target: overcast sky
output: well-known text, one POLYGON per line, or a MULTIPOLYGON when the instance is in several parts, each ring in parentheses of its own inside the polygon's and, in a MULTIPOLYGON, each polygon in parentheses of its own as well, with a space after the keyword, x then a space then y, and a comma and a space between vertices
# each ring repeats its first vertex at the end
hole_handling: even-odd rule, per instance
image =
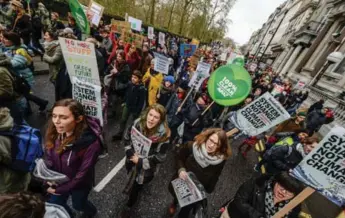
POLYGON ((233 39, 238 43, 242 45, 249 41, 251 35, 255 30, 260 29, 262 25, 280 4, 286 0, 238 0, 233 7, 230 12, 229 18, 232 20, 232 24, 228 24, 228 31, 226 35, 227 36, 233 39))

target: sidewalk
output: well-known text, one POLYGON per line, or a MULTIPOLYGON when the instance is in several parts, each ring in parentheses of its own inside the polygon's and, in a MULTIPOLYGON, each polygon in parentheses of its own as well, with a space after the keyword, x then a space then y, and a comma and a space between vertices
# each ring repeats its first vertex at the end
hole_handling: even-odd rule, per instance
POLYGON ((41 62, 41 57, 37 56, 36 56, 33 58, 34 62, 34 66, 35 70, 34 75, 40 75, 49 74, 49 68, 48 64, 42 61, 41 62))

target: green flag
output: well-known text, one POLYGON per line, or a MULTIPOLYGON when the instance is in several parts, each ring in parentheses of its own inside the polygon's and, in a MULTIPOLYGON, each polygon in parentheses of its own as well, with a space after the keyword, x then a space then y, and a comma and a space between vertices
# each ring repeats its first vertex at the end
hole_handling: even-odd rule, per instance
POLYGON ((75 19, 78 26, 80 28, 83 33, 89 35, 90 31, 90 28, 89 23, 85 14, 78 0, 69 0, 69 4, 72 15, 75 19))
POLYGON ((233 64, 229 65, 226 65, 219 68, 214 72, 212 73, 210 78, 208 82, 208 91, 211 97, 214 101, 220 105, 225 106, 230 106, 235 105, 240 103, 249 95, 251 88, 252 84, 252 80, 249 74, 245 69, 246 68, 233 64))

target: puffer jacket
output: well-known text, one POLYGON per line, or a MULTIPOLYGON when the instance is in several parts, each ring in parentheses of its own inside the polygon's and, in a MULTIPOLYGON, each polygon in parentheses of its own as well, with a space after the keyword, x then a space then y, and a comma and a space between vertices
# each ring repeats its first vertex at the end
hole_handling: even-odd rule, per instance
POLYGON ((322 113, 321 110, 319 110, 317 109, 308 114, 306 121, 307 120, 306 124, 307 130, 312 131, 310 132, 318 131, 321 127, 322 125, 326 123, 326 118, 325 114, 322 113))
POLYGON ((10 168, 11 160, 12 162, 11 149, 12 145, 11 144, 11 139, 5 136, 1 136, 1 131, 8 131, 12 129, 13 125, 13 120, 8 109, 2 108, 0 111, 0 194, 11 193, 15 193, 26 190, 30 181, 30 173, 16 171, 10 168))
MULTIPOLYGON (((139 161, 137 165, 133 164, 129 159, 132 157, 135 152, 132 141, 126 143, 129 143, 125 146, 126 158, 126 167, 127 171, 133 173, 134 170, 138 171, 136 175, 137 179, 137 183, 141 184, 145 183, 153 178, 156 172, 157 165, 164 162, 167 157, 167 153, 169 146, 168 142, 170 135, 170 129, 162 123, 158 128, 158 131, 152 136, 148 137, 152 142, 149 153, 147 158, 139 158, 139 161)), ((134 121, 133 125, 138 131, 142 133, 143 129, 140 123, 140 118, 134 121)))
POLYGON ((1 77, 0 84, 0 106, 1 104, 12 100, 14 95, 13 78, 7 68, 11 66, 11 61, 6 55, 2 54, 0 54, 0 79, 1 77))
MULTIPOLYGON (((258 178, 251 179, 242 184, 238 190, 234 198, 227 207, 230 218, 258 218, 265 217, 265 196, 268 184, 271 177, 266 175, 258 178)), ((289 213, 288 218, 298 218, 298 215, 301 210, 300 206, 297 206, 289 213)))
MULTIPOLYGON (((175 91, 171 97, 168 102, 166 106, 167 114, 167 118, 169 125, 169 127, 178 127, 183 121, 183 117, 181 113, 176 114, 177 111, 179 106, 180 106, 183 101, 183 99, 179 99, 178 96, 178 95, 175 91)), ((182 108, 188 108, 192 103, 193 105, 193 101, 191 96, 189 96, 182 108)))
POLYGON ((142 80, 145 85, 146 85, 148 92, 148 104, 151 105, 155 104, 157 101, 157 96, 159 88, 160 87, 162 83, 164 78, 162 73, 156 72, 154 72, 154 70, 150 68, 149 68, 145 74, 142 80))
POLYGON ((67 146, 65 150, 60 154, 57 153, 56 150, 60 145, 61 141, 57 139, 53 148, 51 149, 46 149, 46 156, 45 160, 48 167, 50 169, 63 174, 69 178, 69 181, 62 184, 58 184, 56 191, 57 194, 68 194, 71 190, 91 188, 93 184, 94 180, 94 171, 98 156, 101 150, 101 144, 102 140, 100 137, 102 133, 100 128, 97 129, 93 126, 99 126, 99 121, 97 124, 95 119, 88 119, 88 127, 84 131, 79 139, 67 146))
POLYGON ((45 51, 46 51, 43 57, 43 61, 47 63, 48 63, 49 67, 50 76, 50 80, 53 82, 55 81, 61 65, 62 60, 63 62, 63 57, 61 48, 58 41, 54 41, 50 43, 45 47, 45 51))

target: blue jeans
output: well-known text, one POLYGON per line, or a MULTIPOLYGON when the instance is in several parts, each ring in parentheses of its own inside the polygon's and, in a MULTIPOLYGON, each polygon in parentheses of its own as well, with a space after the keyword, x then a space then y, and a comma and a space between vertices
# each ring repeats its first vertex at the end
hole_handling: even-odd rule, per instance
POLYGON ((75 210, 83 212, 85 215, 90 216, 92 217, 96 215, 97 211, 96 207, 89 201, 88 200, 88 196, 90 192, 90 189, 85 189, 83 190, 72 190, 70 194, 62 195, 50 195, 50 197, 48 200, 49 203, 55 204, 63 206, 70 215, 73 218, 73 213, 71 209, 67 204, 67 200, 71 194, 72 200, 72 205, 75 210))

